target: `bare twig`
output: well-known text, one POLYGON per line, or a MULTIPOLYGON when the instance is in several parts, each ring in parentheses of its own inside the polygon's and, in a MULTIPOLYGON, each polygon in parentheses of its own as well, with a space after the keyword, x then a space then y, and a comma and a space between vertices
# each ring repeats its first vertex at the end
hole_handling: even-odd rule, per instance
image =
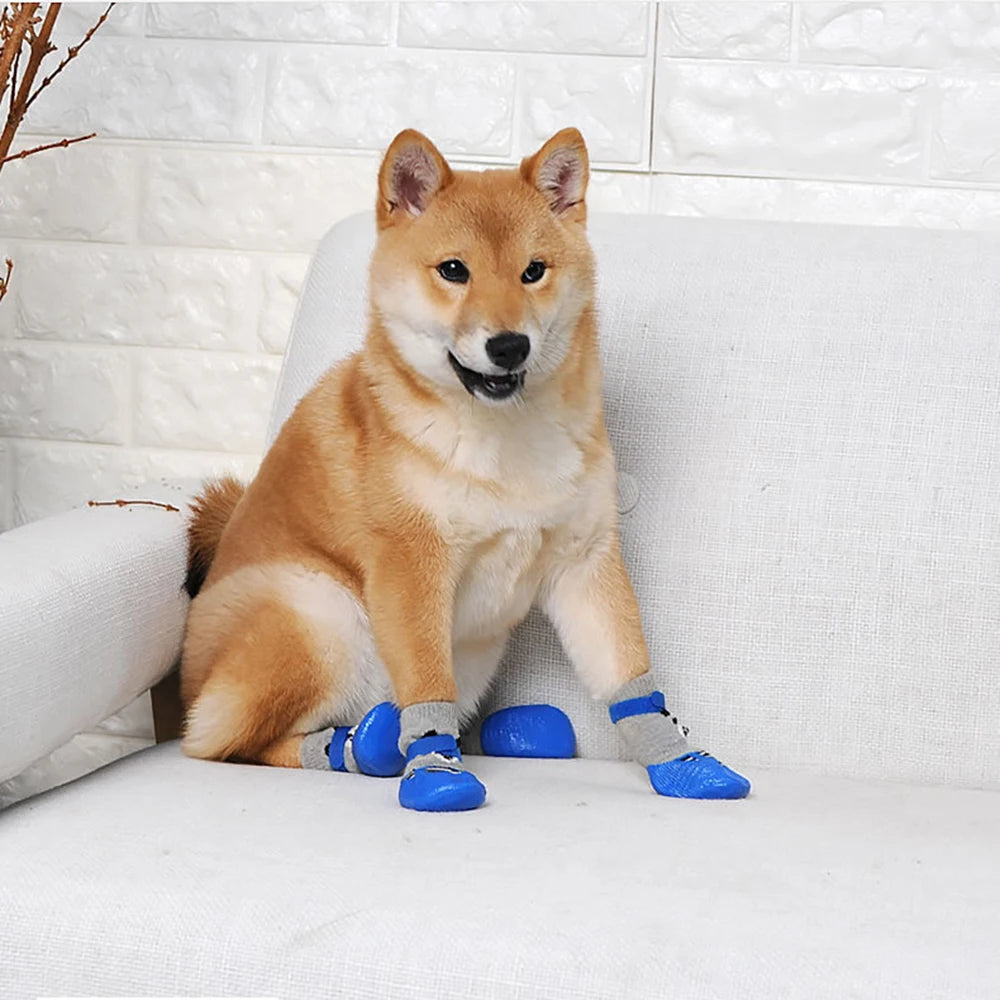
MULTIPOLYGON (((16 133, 30 106, 39 95, 79 52, 106 20, 114 4, 110 3, 77 45, 68 47, 66 55, 36 88, 35 80, 43 60, 57 48, 49 41, 62 5, 58 2, 48 4, 42 17, 40 3, 3 3, 0 9, 0 103, 10 89, 7 112, 0 135, 0 170, 10 161, 23 159, 41 151, 65 147, 93 138, 96 133, 44 143, 14 154, 10 152, 16 133), (21 54, 27 44, 27 62, 22 71, 21 54)), ((0 282, 0 301, 7 294, 13 263, 7 259, 5 277, 0 282)))
POLYGON ((2 300, 7 293, 11 274, 13 269, 13 261, 9 258, 5 258, 6 272, 5 276, 0 281, 0 300, 2 300))
POLYGON ((72 144, 84 141, 96 137, 97 133, 89 133, 91 134, 70 139, 64 139, 23 150, 15 154, 10 155, 0 161, 0 164, 23 158, 42 151, 59 147, 64 148, 72 144))
POLYGON ((179 508, 167 503, 163 503, 149 500, 133 500, 118 499, 109 501, 88 501, 88 507, 111 506, 123 507, 133 505, 147 505, 161 508, 168 511, 179 512, 179 508))
MULTIPOLYGON (((75 46, 68 47, 66 55, 49 75, 43 78, 36 90, 26 100, 24 111, 28 109, 45 87, 49 85, 52 81, 78 53, 105 21, 113 8, 114 2, 109 4, 93 26, 88 30, 81 41, 75 46)), ((57 3, 51 6, 59 6, 57 3)))
POLYGON ((43 58, 52 51, 49 41, 61 4, 53 3, 48 6, 41 26, 36 30, 31 26, 34 33, 29 42, 29 59, 16 91, 13 109, 7 118, 0 140, 0 167, 7 157, 17 129, 23 119, 36 74, 43 58))

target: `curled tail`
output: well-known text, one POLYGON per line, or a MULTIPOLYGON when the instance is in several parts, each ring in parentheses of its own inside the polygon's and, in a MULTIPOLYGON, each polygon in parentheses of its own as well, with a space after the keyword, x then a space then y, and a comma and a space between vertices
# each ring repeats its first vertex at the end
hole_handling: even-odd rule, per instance
POLYGON ((202 587, 212 562, 223 531, 245 490, 245 486, 233 478, 228 476, 207 484, 201 493, 190 504, 192 516, 188 526, 188 568, 184 586, 190 597, 194 598, 202 587))

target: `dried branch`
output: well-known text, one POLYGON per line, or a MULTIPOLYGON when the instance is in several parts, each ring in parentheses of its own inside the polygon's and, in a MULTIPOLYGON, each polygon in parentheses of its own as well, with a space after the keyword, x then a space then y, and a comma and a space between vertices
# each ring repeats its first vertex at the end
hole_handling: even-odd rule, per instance
POLYGON ((179 508, 167 503, 163 503, 149 500, 133 500, 117 499, 110 501, 88 501, 88 507, 113 506, 123 507, 133 505, 147 505, 161 508, 168 511, 179 512, 179 508))
POLYGON ((13 261, 9 258, 5 258, 6 274, 0 281, 0 301, 2 301, 8 290, 10 278, 13 268, 13 261))
MULTIPOLYGON (((50 40, 61 7, 60 3, 49 3, 42 18, 40 13, 41 3, 4 3, 0 11, 0 103, 10 89, 7 112, 0 135, 0 171, 6 163, 50 149, 61 148, 93 138, 96 133, 44 143, 14 154, 9 153, 16 133, 30 106, 39 95, 79 52, 106 20, 114 4, 110 3, 77 45, 68 47, 66 55, 36 88, 35 80, 43 60, 57 48, 50 40), (21 72, 21 55, 26 44, 28 50, 27 63, 21 72)), ((13 263, 6 259, 6 273, 0 284, 0 301, 7 294, 13 263)))
POLYGON ((7 119, 0 140, 0 167, 7 157, 17 129, 23 119, 36 74, 43 58, 53 50, 49 40, 62 4, 54 3, 47 8, 42 25, 35 31, 33 23, 28 26, 33 33, 29 41, 29 60, 16 91, 13 108, 7 119))
POLYGON ((10 155, 0 161, 0 165, 10 161, 24 158, 35 153, 50 149, 59 147, 64 148, 72 144, 88 140, 96 137, 97 133, 89 133, 91 134, 70 139, 64 139, 23 150, 15 154, 10 155))
POLYGON ((23 3, 14 6, 12 12, 5 6, 0 24, 0 40, 3 44, 0 48, 0 99, 6 91, 13 61, 19 54, 29 28, 32 25, 39 3, 23 3))
MULTIPOLYGON (((24 112, 28 109, 44 88, 50 84, 53 80, 79 52, 106 20, 114 5, 113 1, 106 8, 96 22, 86 33, 81 41, 75 46, 68 47, 67 54, 56 67, 51 74, 43 78, 36 90, 28 97, 24 107, 24 112)), ((50 6, 59 7, 58 3, 50 6)))

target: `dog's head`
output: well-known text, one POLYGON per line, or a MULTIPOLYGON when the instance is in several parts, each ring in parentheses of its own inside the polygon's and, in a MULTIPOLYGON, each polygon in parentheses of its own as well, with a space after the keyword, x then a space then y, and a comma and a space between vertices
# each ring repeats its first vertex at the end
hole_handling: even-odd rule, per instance
POLYGON ((574 330, 593 293, 593 260, 585 232, 588 159, 585 143, 577 129, 563 129, 515 170, 453 171, 428 138, 410 129, 399 134, 389 147, 380 170, 376 214, 379 233, 371 270, 372 307, 404 362, 443 392, 466 390, 476 398, 493 404, 517 398, 526 388, 553 375, 571 351, 574 330))

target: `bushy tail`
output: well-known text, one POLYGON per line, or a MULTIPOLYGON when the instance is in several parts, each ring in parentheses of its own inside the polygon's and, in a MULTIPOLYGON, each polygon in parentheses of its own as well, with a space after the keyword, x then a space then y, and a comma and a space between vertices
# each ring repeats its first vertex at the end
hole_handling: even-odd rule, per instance
POLYGON ((201 589, 212 562, 223 531, 245 490, 245 486, 232 477, 225 477, 206 485, 203 491, 190 504, 192 516, 188 526, 188 567, 184 587, 193 599, 201 589))

